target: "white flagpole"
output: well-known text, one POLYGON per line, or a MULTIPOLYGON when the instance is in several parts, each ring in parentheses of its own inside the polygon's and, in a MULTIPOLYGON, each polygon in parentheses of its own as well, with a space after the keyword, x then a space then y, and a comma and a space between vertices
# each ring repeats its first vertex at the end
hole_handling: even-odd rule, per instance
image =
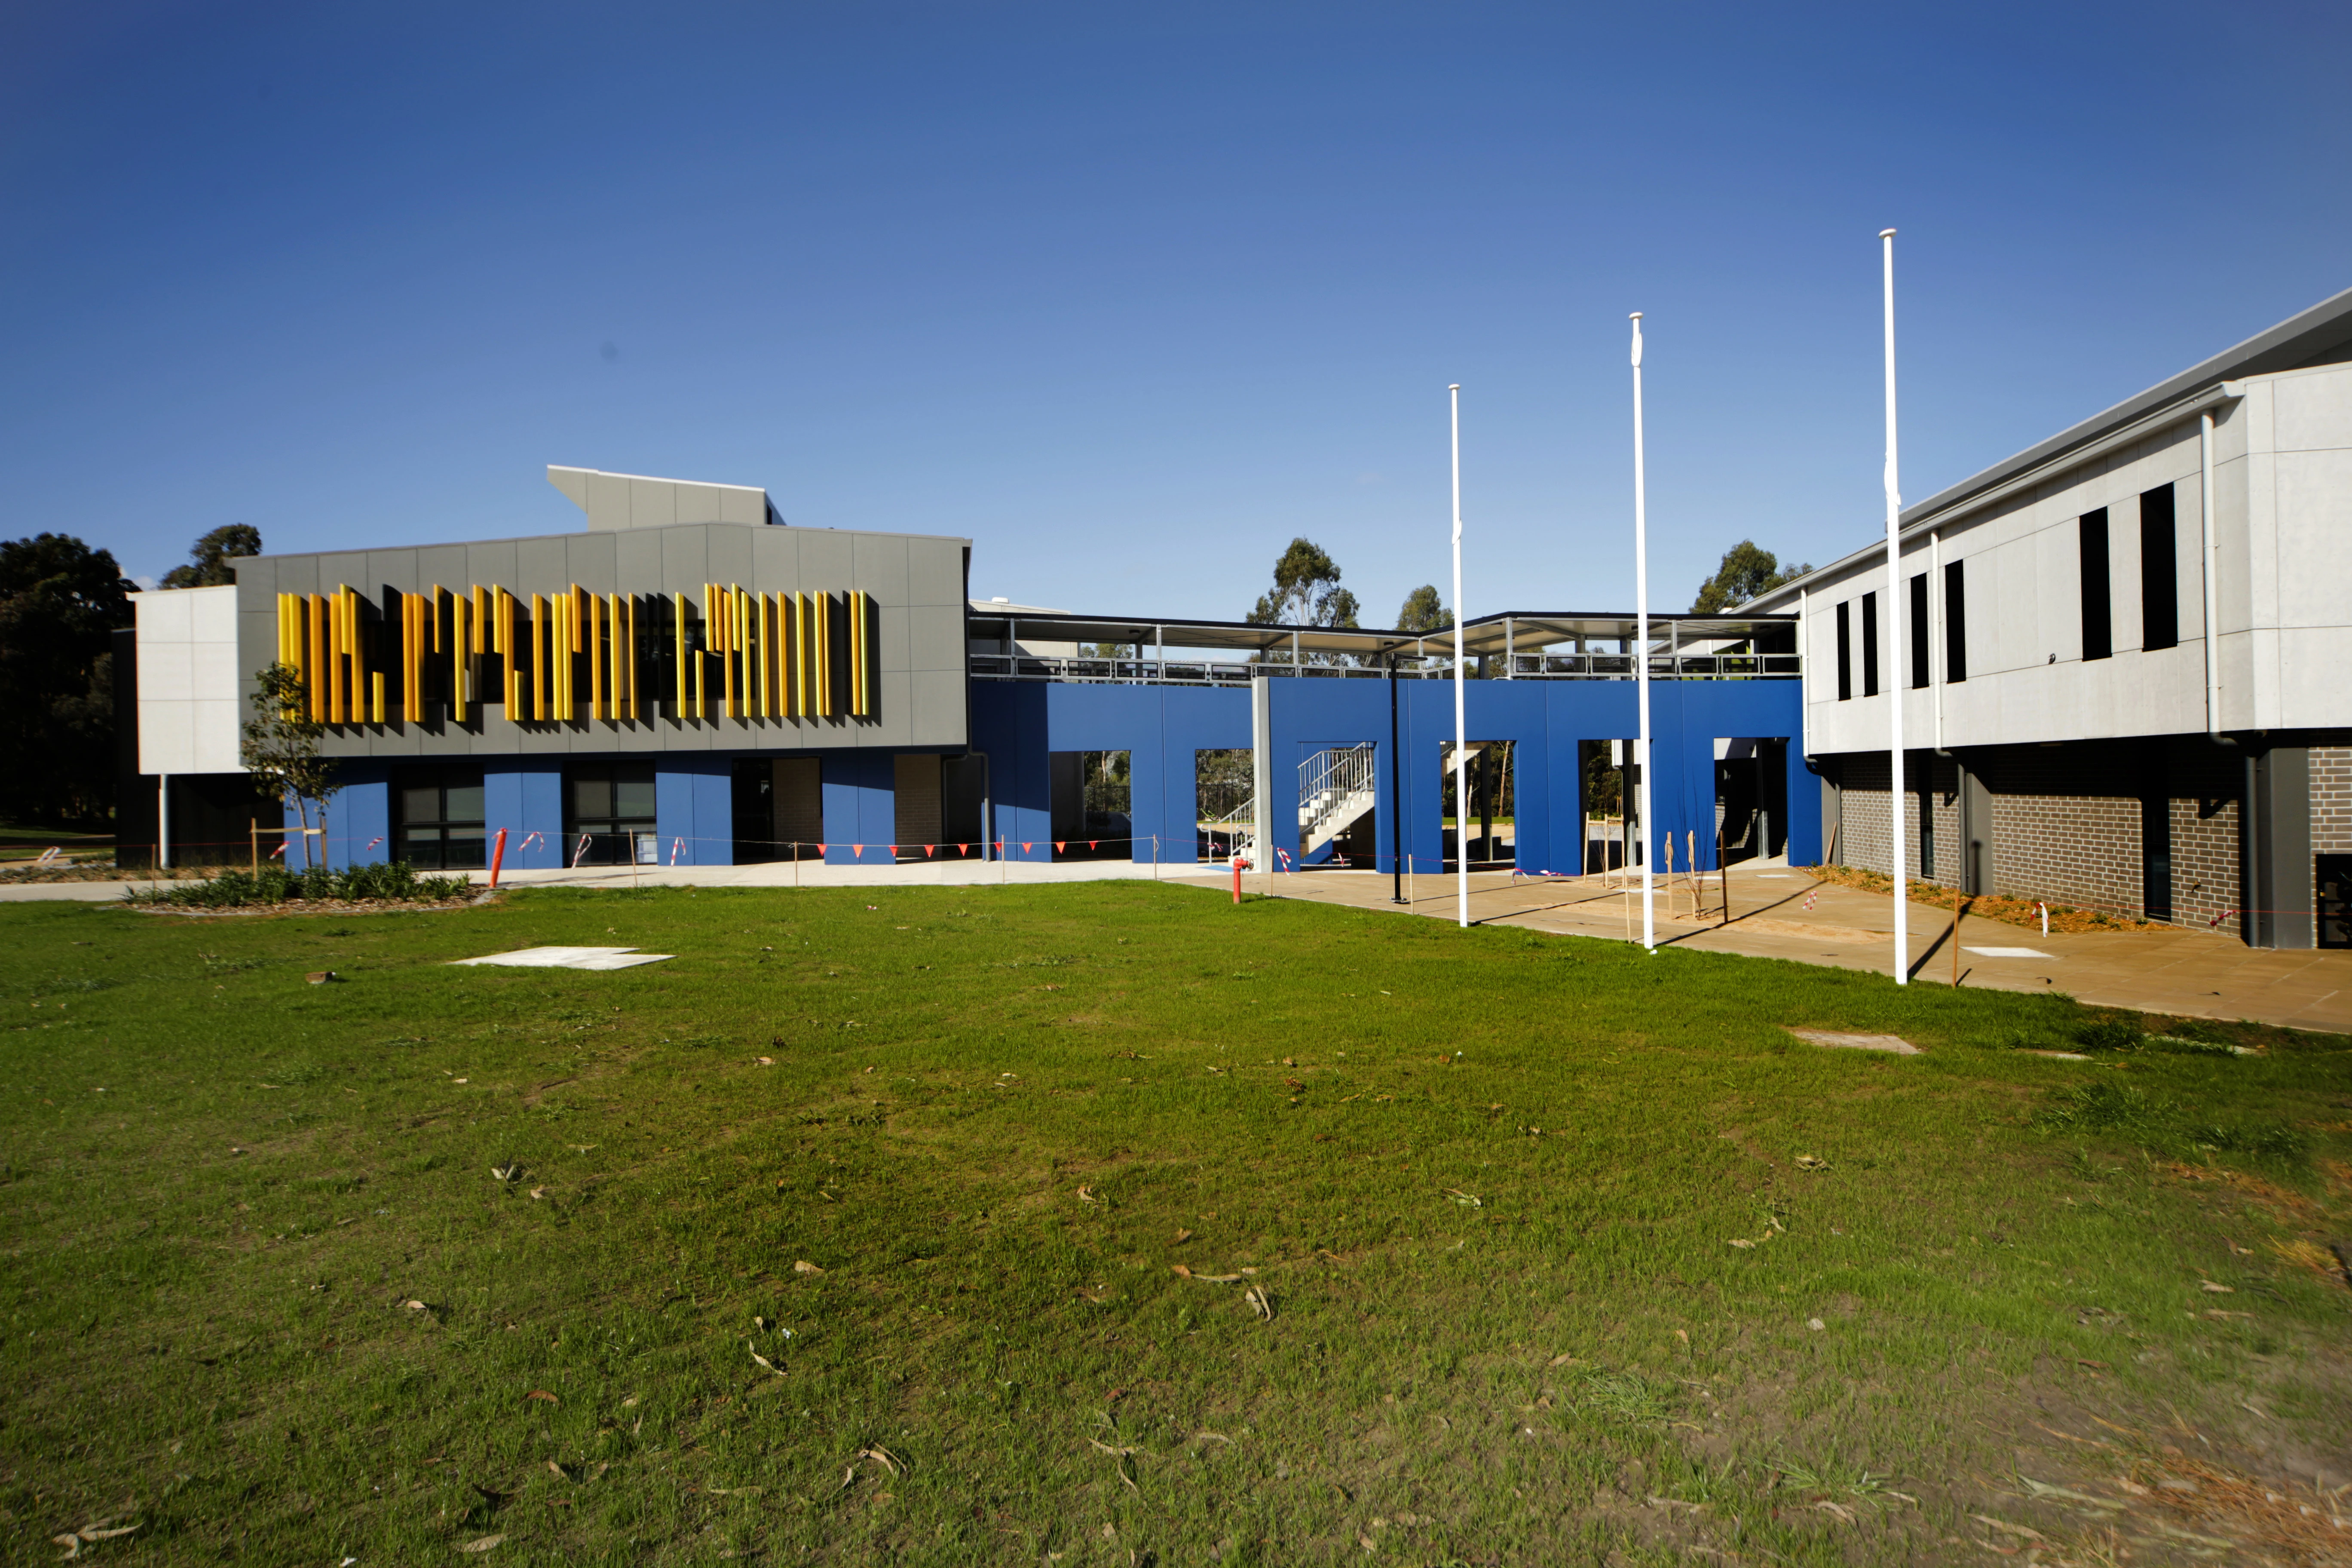
POLYGON ((1459 438, 1459 384, 1449 386, 1452 409, 1453 514, 1454 671, 1456 745, 1454 757, 1456 801, 1457 924, 1465 930, 1469 923, 1469 900, 1466 773, 1466 733, 1461 556, 1462 536, 1459 438))
POLYGON ((1904 773, 1903 697, 1906 669, 1903 621, 1904 590, 1899 543, 1900 510, 1896 404, 1893 246, 1895 228, 1881 231, 1884 273, 1886 553, 1888 649, 1886 692, 1890 714, 1891 817, 1893 893, 1894 979, 1898 985, 1907 984, 1907 894, 1906 889, 1907 815, 1904 773))
POLYGON ((1645 950, 1654 954, 1655 942, 1653 870, 1648 852, 1652 827, 1651 803, 1651 712, 1649 685, 1649 628, 1646 573, 1646 527, 1642 379, 1643 338, 1640 324, 1643 312, 1632 312, 1633 332, 1631 355, 1633 403, 1637 626, 1635 657, 1639 729, 1635 755, 1637 773, 1637 813, 1642 838, 1640 848, 1643 908, 1643 941, 1645 950))

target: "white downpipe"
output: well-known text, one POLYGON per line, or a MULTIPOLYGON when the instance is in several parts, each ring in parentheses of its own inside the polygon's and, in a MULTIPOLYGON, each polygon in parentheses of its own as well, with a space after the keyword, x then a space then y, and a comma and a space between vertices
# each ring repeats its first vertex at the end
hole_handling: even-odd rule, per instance
POLYGON ((2210 736, 2219 734, 2221 682, 2218 644, 2218 536, 2214 522, 2215 490, 2212 449, 2214 417, 2210 408, 2200 415, 2200 441, 2204 635, 2207 733, 2210 736))
POLYGON ((1886 535, 1888 670, 1891 839, 1893 893, 1894 980, 1898 986, 1907 984, 1906 808, 1904 783, 1903 696, 1907 672, 1904 666, 1903 616, 1904 600, 1900 554, 1900 504, 1896 405, 1893 250, 1894 228, 1882 231, 1884 285, 1885 457, 1884 478, 1886 511, 1886 535))
POLYGON ((1646 526, 1642 381, 1643 338, 1640 325, 1642 311, 1630 314, 1633 322, 1631 357, 1633 398, 1634 484, 1637 624, 1635 658, 1638 715, 1636 803, 1643 841, 1641 847, 1643 920, 1643 942, 1646 952, 1655 953, 1654 894, 1652 866, 1647 854, 1648 836, 1652 829, 1651 710, 1649 685, 1649 632, 1646 573, 1646 526))
POLYGON ((163 868, 173 865, 172 857, 170 804, 169 789, 171 775, 164 773, 158 777, 158 838, 157 865, 163 868))
POLYGON ((1460 491, 1459 421, 1459 384, 1449 386, 1452 422, 1453 572, 1454 610, 1454 673, 1456 742, 1454 760, 1456 793, 1457 924, 1465 930, 1469 923, 1469 884, 1466 829, 1468 804, 1466 791, 1466 719, 1462 586, 1462 519, 1460 491))

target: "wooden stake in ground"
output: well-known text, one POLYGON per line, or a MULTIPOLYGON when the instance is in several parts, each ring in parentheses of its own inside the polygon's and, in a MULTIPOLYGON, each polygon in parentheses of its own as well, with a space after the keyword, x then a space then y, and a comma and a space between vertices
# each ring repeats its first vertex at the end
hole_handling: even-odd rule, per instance
POLYGON ((1668 900, 1667 916, 1674 919, 1674 870, 1672 854, 1672 836, 1670 831, 1662 837, 1663 855, 1663 865, 1662 871, 1668 900))
POLYGON ((1717 842, 1719 884, 1722 898, 1721 924, 1728 924, 1729 902, 1727 871, 1727 863, 1725 858, 1722 827, 1718 823, 1717 833, 1717 842))
POLYGON ((1951 949, 1951 984, 1956 989, 1959 982, 1959 975, 1958 931, 1963 901, 1956 889, 1949 938, 1951 949))

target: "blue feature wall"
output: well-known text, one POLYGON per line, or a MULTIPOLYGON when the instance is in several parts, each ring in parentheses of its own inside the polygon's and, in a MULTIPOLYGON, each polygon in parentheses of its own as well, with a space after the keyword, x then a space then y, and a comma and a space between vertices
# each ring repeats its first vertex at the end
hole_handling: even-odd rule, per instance
MULTIPOLYGON (((1252 694, 1245 689, 980 681, 971 686, 972 748, 987 755, 992 836, 1011 859, 1053 860, 1049 753, 1085 751, 1129 752, 1135 861, 1184 864, 1197 860, 1196 752, 1251 745, 1252 694)), ((1390 684, 1383 679, 1275 677, 1263 681, 1271 732, 1274 844, 1296 845, 1296 769, 1314 751, 1369 743, 1376 748, 1381 813, 1399 792, 1412 868, 1433 872, 1443 864, 1443 744, 1454 736, 1452 685, 1439 679, 1396 682, 1402 772, 1391 745, 1390 684)), ((1637 727, 1635 689, 1622 681, 1479 680, 1465 687, 1469 739, 1517 742, 1516 861, 1522 870, 1580 871, 1583 828, 1578 742, 1630 736, 1637 727)), ((1714 742, 1719 737, 1788 737, 1789 858, 1809 864, 1821 858, 1820 795, 1798 749, 1801 686, 1789 680, 1655 682, 1652 838, 1696 834, 1701 868, 1714 867, 1714 742)), ((656 817, 661 864, 728 865, 733 862, 732 756, 692 752, 656 761, 656 817)), ((880 751, 826 753, 821 773, 827 863, 888 865, 896 829, 894 755, 880 751)), ((566 864, 561 765, 514 758, 490 761, 486 774, 487 831, 509 830, 505 865, 518 870, 566 864)), ((349 762, 331 807, 330 864, 388 858, 392 810, 387 763, 349 762)), ((1378 831, 1378 868, 1393 868, 1392 827, 1383 819, 1378 831)))
MULTIPOLYGON (((981 681, 972 686, 973 748, 989 754, 995 835, 1011 858, 1052 859, 1048 753, 1073 751, 1129 751, 1136 859, 1181 864, 1197 858, 1195 752, 1250 746, 1251 693, 1232 689, 981 681)), ((1381 679, 1276 677, 1266 679, 1274 789, 1272 842, 1296 844, 1296 768, 1314 751, 1368 743, 1376 747, 1381 812, 1399 789, 1413 868, 1434 871, 1443 862, 1443 745, 1454 737, 1453 687, 1442 679, 1397 681, 1397 727, 1406 767, 1392 780, 1389 682, 1381 679)), ((1578 742, 1633 736, 1638 727, 1635 687, 1620 681, 1475 680, 1465 689, 1470 740, 1517 742, 1516 858, 1522 869, 1580 871, 1583 837, 1578 742)), ((1820 858, 1819 794, 1798 750, 1801 689, 1796 681, 1662 681, 1653 685, 1653 841, 1661 832, 1698 835, 1702 867, 1714 866, 1714 741, 1728 737, 1789 738, 1789 857, 1804 864, 1820 858)), ((1391 828, 1384 822, 1378 832, 1380 869, 1393 868, 1391 828)))
POLYGON ((734 825, 732 790, 732 756, 701 752, 664 754, 656 763, 656 805, 658 860, 661 865, 725 866, 733 864, 734 825))
MULTIPOLYGON (((1378 748, 1379 807, 1387 810, 1393 783, 1402 797, 1406 852, 1415 870, 1434 871, 1444 864, 1444 749, 1455 731, 1451 682, 1420 679, 1397 682, 1399 741, 1406 764, 1392 782, 1388 682, 1285 677, 1267 680, 1274 786, 1272 843, 1297 843, 1296 767, 1316 750, 1371 742, 1378 748)), ((1583 814, 1578 758, 1580 741, 1631 737, 1638 731, 1637 694, 1630 681, 1483 680, 1467 683, 1465 693, 1467 740, 1517 742, 1515 858, 1520 870, 1578 873, 1582 869, 1583 814)), ((1801 690, 1797 681, 1685 681, 1653 684, 1653 820, 1647 836, 1696 834, 1702 868, 1714 866, 1714 742, 1718 737, 1797 737, 1801 690)), ((1794 742, 1789 748, 1789 856, 1799 864, 1820 858, 1819 793, 1794 742)), ((1382 823, 1378 833, 1380 869, 1393 869, 1391 829, 1382 823)))
POLYGON ((1055 752, 1129 751, 1134 861, 1190 864, 1197 858, 1196 752, 1250 746, 1251 699, 1247 689, 1027 682, 982 681, 972 684, 972 748, 988 755, 994 834, 1008 859, 1053 860, 1048 754, 1055 752))
POLYGON ((821 761, 822 811, 825 837, 824 862, 835 865, 892 865, 891 846, 896 837, 894 753, 860 752, 825 754, 821 761))

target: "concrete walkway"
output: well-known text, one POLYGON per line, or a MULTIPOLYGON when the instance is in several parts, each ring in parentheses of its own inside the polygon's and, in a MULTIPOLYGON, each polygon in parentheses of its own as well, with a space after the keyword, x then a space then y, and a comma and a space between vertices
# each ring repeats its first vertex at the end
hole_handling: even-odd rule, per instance
MULTIPOLYGON (((2189 1016, 2253 1020, 2298 1028, 2352 1034, 2352 951, 2276 951, 2247 948, 2233 934, 2179 930, 2042 935, 2034 930, 1971 916, 1958 922, 1959 984, 2018 991, 2060 990, 2085 1003, 2189 1016), (1980 949, 2024 950, 2006 956, 1980 949)), ((1815 881, 1801 869, 1772 867, 1730 872, 1730 921, 1719 924, 1717 877, 1706 877, 1706 918, 1695 918, 1686 883, 1657 895, 1659 944, 1887 973, 1892 960, 1892 900, 1815 881)), ((1473 921, 1615 940, 1640 939, 1639 888, 1604 888, 1600 878, 1514 882, 1507 872, 1473 875, 1470 904, 1473 921)), ((1287 876, 1247 875, 1245 890, 1453 920, 1457 912, 1453 878, 1412 878, 1409 907, 1393 904, 1391 877, 1362 872, 1312 872, 1287 876)), ((1953 974, 1952 912, 1916 903, 1908 906, 1909 968, 1915 982, 1950 984, 1953 974)), ((1192 885, 1230 888, 1196 876, 1180 879, 1192 885)))
MULTIPOLYGON (((994 861, 964 858, 901 864, 834 865, 810 861, 722 867, 603 867, 545 870, 504 870, 501 887, 563 886, 593 889, 671 886, 782 888, 821 887, 1035 884, 1158 877, 1168 879, 1196 871, 1194 865, 1156 867, 1120 859, 1064 862, 994 861)), ((144 880, 0 884, 0 902, 54 900, 104 901, 121 899, 127 890, 157 885, 144 880)), ((477 887, 488 883, 487 871, 464 872, 477 887)))

